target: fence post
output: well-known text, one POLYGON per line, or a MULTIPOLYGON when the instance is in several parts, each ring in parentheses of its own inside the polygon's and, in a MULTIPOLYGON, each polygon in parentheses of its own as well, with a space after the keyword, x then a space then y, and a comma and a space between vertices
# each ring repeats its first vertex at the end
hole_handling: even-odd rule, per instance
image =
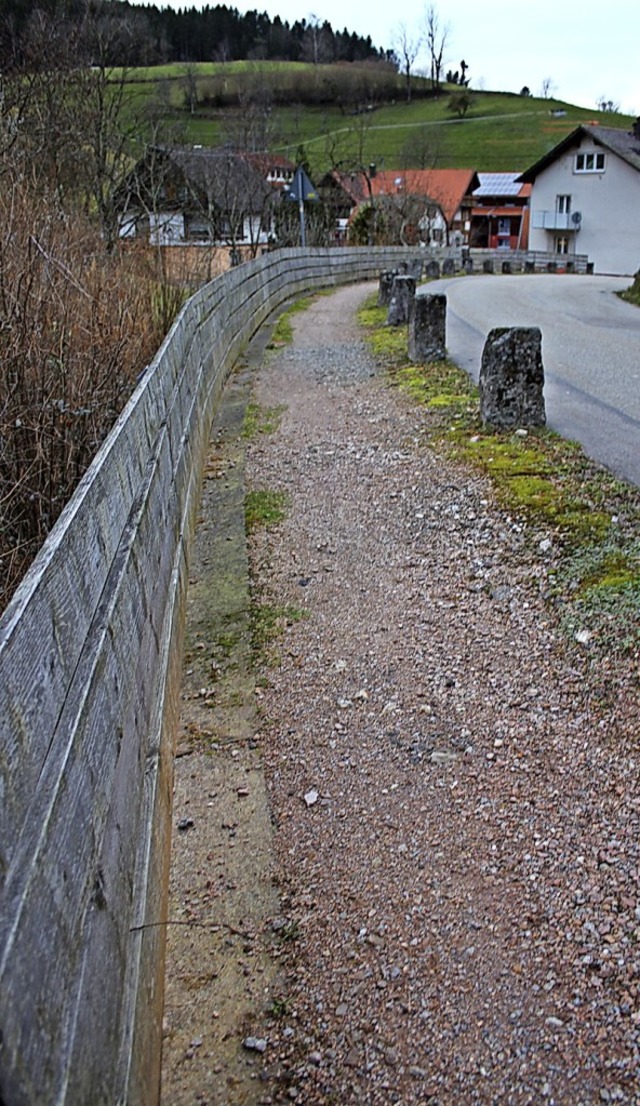
POLYGON ((544 426, 546 421, 543 392, 544 382, 544 372, 541 351, 542 332, 536 327, 515 327, 511 328, 494 328, 489 333, 483 350, 479 380, 480 402, 480 413, 483 424, 500 429, 516 429, 521 427, 544 426))
POLYGON ((417 362, 443 360, 446 356, 445 338, 446 330, 446 296, 442 294, 422 295, 414 297, 409 317, 408 350, 410 360, 417 362))

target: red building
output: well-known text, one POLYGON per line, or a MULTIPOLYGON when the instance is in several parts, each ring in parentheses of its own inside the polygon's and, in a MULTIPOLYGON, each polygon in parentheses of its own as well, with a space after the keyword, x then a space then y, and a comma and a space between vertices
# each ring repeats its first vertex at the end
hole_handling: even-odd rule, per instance
POLYGON ((529 217, 528 204, 532 186, 518 181, 519 173, 478 173, 480 186, 473 191, 473 206, 471 212, 470 245, 475 248, 514 250, 528 248, 529 217))

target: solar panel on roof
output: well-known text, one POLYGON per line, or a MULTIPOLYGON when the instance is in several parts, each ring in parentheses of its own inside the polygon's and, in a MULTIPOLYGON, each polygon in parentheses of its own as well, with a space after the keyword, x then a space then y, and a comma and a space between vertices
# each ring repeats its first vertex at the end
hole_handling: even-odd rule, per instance
POLYGON ((478 173, 478 177, 480 181, 480 187, 473 191, 473 195, 478 196, 486 195, 493 196, 518 196, 522 186, 516 179, 519 174, 515 173, 478 173))

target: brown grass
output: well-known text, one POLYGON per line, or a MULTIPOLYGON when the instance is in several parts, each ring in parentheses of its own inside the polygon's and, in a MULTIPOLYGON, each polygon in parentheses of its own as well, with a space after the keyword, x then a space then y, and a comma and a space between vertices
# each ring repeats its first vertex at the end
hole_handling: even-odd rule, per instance
POLYGON ((12 182, 5 175, 0 194, 0 611, 4 608, 23 573, 50 530, 133 389, 138 376, 159 345, 166 323, 154 309, 158 291, 140 254, 133 252, 107 254, 95 226, 84 215, 65 213, 52 196, 36 193, 21 181, 12 182))

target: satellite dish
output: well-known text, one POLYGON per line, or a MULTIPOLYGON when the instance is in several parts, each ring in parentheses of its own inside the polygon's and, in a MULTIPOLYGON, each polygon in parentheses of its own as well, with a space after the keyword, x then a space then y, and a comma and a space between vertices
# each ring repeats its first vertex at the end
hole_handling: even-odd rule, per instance
POLYGON ((571 215, 571 220, 574 225, 577 229, 580 225, 582 220, 582 216, 581 212, 577 211, 571 215))

